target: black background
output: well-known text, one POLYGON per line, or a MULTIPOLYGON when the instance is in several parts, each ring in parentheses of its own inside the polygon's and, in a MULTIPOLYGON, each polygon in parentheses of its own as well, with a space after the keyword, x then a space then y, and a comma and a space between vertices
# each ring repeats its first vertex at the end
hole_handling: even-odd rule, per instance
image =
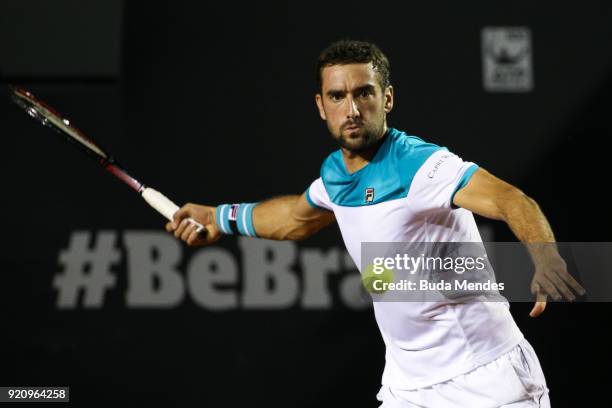
MULTIPOLYGON (((184 1, 124 2, 88 2, 57 1, 52 11, 34 2, 4 2, 1 43, 0 66, 7 82, 18 82, 59 109, 118 156, 134 174, 182 204, 187 201, 212 204, 261 200, 270 196, 301 193, 317 175, 321 161, 336 147, 314 107, 316 55, 331 41, 345 37, 377 42, 391 62, 396 102, 388 124, 444 146, 524 190, 541 205, 559 241, 611 241, 609 146, 612 85, 612 4, 605 2, 574 2, 572 6, 551 2, 363 2, 207 2, 184 1), (486 93, 482 86, 480 31, 484 26, 527 26, 532 32, 535 88, 530 93, 486 93), (30 15, 43 22, 39 31, 22 29, 30 15), (57 59, 40 51, 54 47, 66 57, 57 59)), ((5 217, 2 247, 0 385, 70 385, 72 406, 110 405, 122 400, 141 405, 158 403, 169 406, 375 407, 385 352, 370 309, 357 311, 340 306, 322 311, 303 310, 299 304, 277 311, 207 311, 188 300, 169 310, 127 309, 123 301, 125 278, 118 269, 118 284, 101 309, 57 310, 52 280, 59 269, 57 259, 73 230, 162 230, 164 221, 128 190, 2 99, 0 106, 0 134, 2 138, 2 212, 5 217)), ((608 406, 610 304, 551 304, 539 319, 527 317, 532 304, 516 303, 510 308, 519 326, 536 349, 548 382, 553 407, 608 406)), ((333 226, 299 246, 329 248, 342 244, 338 230, 333 226)), ((492 227, 497 241, 515 240, 506 225, 478 218, 480 225, 492 227)), ((237 253, 235 238, 228 238, 218 244, 237 253)), ((185 259, 195 252, 185 248, 185 259)))

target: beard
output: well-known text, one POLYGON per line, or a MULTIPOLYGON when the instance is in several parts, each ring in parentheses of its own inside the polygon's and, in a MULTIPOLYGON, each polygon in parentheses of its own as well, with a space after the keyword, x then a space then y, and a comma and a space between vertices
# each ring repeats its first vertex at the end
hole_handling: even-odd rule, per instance
POLYGON ((337 135, 334 135, 336 140, 341 147, 353 153, 361 153, 374 147, 383 135, 384 133, 384 120, 381 120, 380 123, 370 124, 365 124, 357 122, 346 123, 341 126, 337 135), (348 127, 359 125, 359 128, 355 129, 347 130, 348 127))

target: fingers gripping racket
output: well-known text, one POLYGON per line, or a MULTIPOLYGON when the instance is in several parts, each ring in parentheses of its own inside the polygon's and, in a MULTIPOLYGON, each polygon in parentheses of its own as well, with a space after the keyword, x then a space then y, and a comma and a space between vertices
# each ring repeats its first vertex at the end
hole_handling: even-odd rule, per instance
MULTIPOLYGON (((75 146, 95 160, 105 169, 142 196, 146 202, 171 222, 175 213, 179 208, 176 204, 159 192, 143 184, 126 172, 108 152, 77 128, 68 120, 62 117, 58 112, 48 105, 34 97, 30 92, 15 86, 9 86, 12 100, 28 114, 42 124, 54 130, 75 146)), ((187 220, 197 227, 196 231, 200 234, 205 234, 206 230, 201 224, 190 218, 187 220)))

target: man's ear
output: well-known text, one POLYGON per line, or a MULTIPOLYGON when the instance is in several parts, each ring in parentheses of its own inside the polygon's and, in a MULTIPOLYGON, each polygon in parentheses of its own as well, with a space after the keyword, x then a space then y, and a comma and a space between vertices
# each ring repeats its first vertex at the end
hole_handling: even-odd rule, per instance
POLYGON ((385 91, 385 102, 384 109, 386 113, 388 113, 392 110, 393 106, 394 99, 393 96, 393 91, 394 91, 392 86, 388 86, 385 91))
POLYGON ((320 93, 317 93, 315 97, 317 107, 318 107, 319 114, 322 120, 326 121, 326 117, 325 112, 323 106, 323 102, 322 97, 320 93))

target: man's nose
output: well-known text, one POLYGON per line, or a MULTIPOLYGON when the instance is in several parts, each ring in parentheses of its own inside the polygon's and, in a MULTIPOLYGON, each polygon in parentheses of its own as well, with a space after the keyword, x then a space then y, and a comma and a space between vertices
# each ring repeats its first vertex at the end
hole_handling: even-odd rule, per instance
POLYGON ((358 106, 355 100, 351 95, 347 99, 348 105, 347 118, 354 118, 360 116, 360 114, 358 106))

